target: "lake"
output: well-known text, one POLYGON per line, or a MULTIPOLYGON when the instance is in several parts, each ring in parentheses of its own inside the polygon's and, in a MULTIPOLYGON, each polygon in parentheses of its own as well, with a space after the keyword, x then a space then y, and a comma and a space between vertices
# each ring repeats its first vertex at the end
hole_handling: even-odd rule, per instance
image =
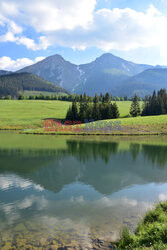
POLYGON ((12 248, 25 249, 35 249, 35 247, 43 249, 90 249, 96 245, 97 249, 101 242, 118 240, 121 230, 125 225, 134 230, 138 222, 148 209, 153 208, 153 203, 167 199, 167 136, 141 137, 77 137, 25 135, 3 132, 0 136, 0 248, 8 249, 12 248))

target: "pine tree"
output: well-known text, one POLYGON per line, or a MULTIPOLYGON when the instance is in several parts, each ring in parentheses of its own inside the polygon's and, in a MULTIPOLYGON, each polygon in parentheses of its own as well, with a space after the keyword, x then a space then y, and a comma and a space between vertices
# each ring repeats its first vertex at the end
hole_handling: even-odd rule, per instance
POLYGON ((153 94, 150 100, 150 113, 153 115, 157 115, 159 113, 158 108, 158 103, 156 94, 155 89, 153 93, 153 94))
POLYGON ((93 100, 94 105, 93 103, 92 119, 94 119, 96 122, 96 120, 100 120, 100 116, 99 103, 99 99, 97 94, 95 94, 95 96, 93 100))
POLYGON ((74 100, 72 104, 72 112, 73 116, 72 117, 72 121, 77 121, 79 117, 78 113, 77 102, 74 100))
POLYGON ((116 103, 116 102, 112 104, 112 112, 113 118, 119 118, 120 115, 118 107, 116 103))
POLYGON ((142 115, 155 115, 166 114, 167 112, 167 94, 165 89, 161 89, 160 92, 159 90, 157 96, 155 90, 152 95, 153 96, 147 97, 145 98, 144 105, 142 113, 142 115))
POLYGON ((145 96, 144 103, 143 105, 142 116, 146 116, 149 115, 149 103, 150 97, 149 96, 145 96))
POLYGON ((104 99, 105 103, 110 103, 111 102, 111 98, 108 92, 105 94, 105 95, 104 99))
POLYGON ((141 112, 140 107, 138 100, 138 98, 136 94, 135 94, 133 98, 130 110, 130 115, 133 117, 139 116, 141 112))
POLYGON ((81 94, 80 99, 80 104, 79 115, 80 121, 84 122, 84 121, 88 119, 87 115, 88 107, 89 107, 88 103, 88 99, 85 93, 84 93, 83 97, 81 94))
POLYGON ((112 104, 108 103, 103 103, 101 106, 101 110, 100 111, 102 119, 102 120, 105 119, 112 119, 113 117, 113 115, 112 104))
POLYGON ((162 90, 158 91, 158 95, 157 100, 158 98, 157 102, 158 100, 158 114, 165 114, 166 112, 167 97, 166 90, 164 89, 160 89, 162 90))
POLYGON ((100 93, 99 100, 101 103, 103 100, 103 95, 104 94, 100 93))

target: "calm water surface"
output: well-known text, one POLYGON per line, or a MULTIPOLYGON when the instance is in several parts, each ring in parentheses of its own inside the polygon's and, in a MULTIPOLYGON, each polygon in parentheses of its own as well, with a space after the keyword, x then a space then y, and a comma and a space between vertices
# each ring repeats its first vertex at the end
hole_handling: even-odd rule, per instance
POLYGON ((104 141, 100 139, 89 139, 62 137, 20 135, 0 133, 0 248, 5 247, 5 249, 17 248, 20 249, 35 249, 35 247, 41 247, 41 249, 58 249, 55 247, 72 246, 78 249, 90 249, 95 239, 108 240, 115 240, 119 238, 121 229, 125 224, 132 230, 134 230, 139 220, 146 210, 152 207, 154 202, 167 199, 167 137, 146 137, 143 141, 138 138, 122 139, 109 139, 104 141))

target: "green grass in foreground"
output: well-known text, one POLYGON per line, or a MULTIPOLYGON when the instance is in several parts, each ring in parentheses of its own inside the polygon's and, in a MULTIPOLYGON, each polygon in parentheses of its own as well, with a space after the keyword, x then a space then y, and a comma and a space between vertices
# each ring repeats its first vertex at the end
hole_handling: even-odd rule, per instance
POLYGON ((129 232, 129 230, 125 228, 122 233, 122 237, 119 244, 119 249, 154 249, 158 250, 167 249, 167 202, 160 202, 162 203, 158 204, 156 208, 148 212, 144 218, 139 224, 134 234, 129 232))
MULTIPOLYGON (((5 129, 16 128, 14 129, 25 128, 32 128, 43 127, 43 120, 47 118, 65 119, 66 115, 68 109, 71 104, 70 102, 57 101, 33 100, 0 100, 0 129, 4 128, 5 129)), ((121 117, 128 116, 129 111, 131 103, 132 102, 126 101, 128 102, 117 102, 117 104, 120 110, 120 113, 121 117)))
POLYGON ((63 129, 56 131, 56 127, 51 128, 51 130, 47 131, 43 128, 41 128, 29 131, 26 133, 31 133, 52 134, 82 134, 86 135, 88 134, 92 135, 94 134, 98 135, 102 134, 129 135, 143 135, 147 134, 148 135, 167 134, 167 115, 162 115, 158 116, 139 117, 131 118, 133 117, 125 118, 115 119, 103 121, 99 121, 91 123, 89 123, 89 128, 92 127, 86 131, 85 130, 85 124, 80 125, 80 130, 78 133, 76 130, 76 126, 70 126, 70 128, 66 128, 63 125, 63 129), (120 130, 117 130, 111 129, 112 124, 113 124, 118 121, 120 122, 120 130), (70 129, 70 131, 66 130, 70 129), (92 130, 93 127, 93 132, 92 130))
POLYGON ((0 100, 0 129, 5 128, 3 129, 12 128, 30 128, 43 127, 44 122, 43 119, 50 118, 64 119, 66 115, 66 112, 69 107, 70 103, 68 102, 59 101, 27 100, 0 100))
MULTIPOLYGON (((33 100, 0 100, 0 129, 31 129, 30 133, 53 133, 57 134, 58 132, 50 131, 52 132, 44 132, 44 119, 50 119, 48 118, 59 119, 65 119, 66 113, 68 109, 71 104, 70 102, 57 101, 33 100)), ((167 134, 167 115, 131 118, 133 117, 124 118, 122 117, 127 117, 130 109, 131 102, 117 102, 120 112, 122 118, 118 119, 121 123, 121 131, 110 131, 106 133, 111 134, 157 134, 161 133, 163 134, 167 134)), ((93 125, 94 127, 99 123, 101 128, 111 126, 111 122, 115 122, 117 120, 107 120, 108 124, 104 124, 104 121, 94 122, 93 125)), ((96 129, 93 134, 103 134, 106 132, 96 129)), ((84 128, 85 126, 84 123, 81 127, 83 131, 80 133, 85 134, 84 128)), ((65 134, 69 134, 66 131, 65 134)), ((76 135, 76 132, 72 133, 76 135)), ((65 132, 60 132, 61 134, 65 132)))

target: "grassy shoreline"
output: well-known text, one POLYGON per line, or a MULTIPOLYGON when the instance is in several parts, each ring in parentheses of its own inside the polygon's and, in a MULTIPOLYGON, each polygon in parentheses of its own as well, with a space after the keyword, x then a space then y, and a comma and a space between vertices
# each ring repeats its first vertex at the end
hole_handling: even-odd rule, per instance
POLYGON ((159 116, 140 117, 132 118, 133 117, 127 118, 114 119, 110 120, 98 121, 87 124, 82 124, 78 126, 80 127, 72 126, 61 126, 60 129, 55 125, 53 123, 53 126, 49 127, 48 131, 44 128, 40 128, 24 131, 23 132, 23 133, 30 134, 38 134, 45 135, 43 134, 58 135, 93 135, 100 136, 98 135, 113 136, 120 136, 124 135, 124 136, 147 135, 166 135, 167 133, 167 115, 161 115, 159 116), (79 127, 79 132, 78 130, 79 127))
POLYGON ((152 249, 163 250, 167 249, 167 201, 163 202, 161 202, 153 209, 147 212, 143 219, 140 221, 134 233, 131 233, 127 228, 123 229, 122 236, 120 240, 117 244, 118 249, 152 249))

